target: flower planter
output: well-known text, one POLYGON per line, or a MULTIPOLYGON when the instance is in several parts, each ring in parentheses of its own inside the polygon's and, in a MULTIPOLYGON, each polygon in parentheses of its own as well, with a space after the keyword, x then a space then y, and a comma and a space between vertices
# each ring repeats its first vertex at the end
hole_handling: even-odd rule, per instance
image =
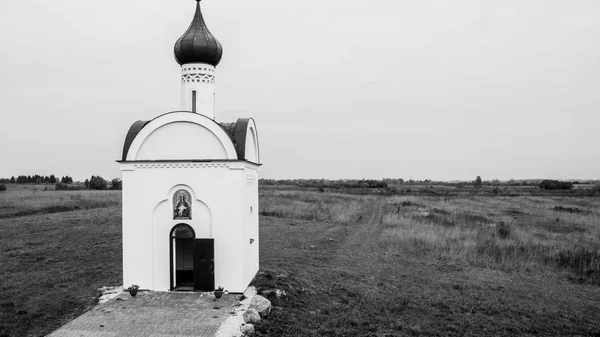
POLYGON ((130 293, 131 296, 134 297, 136 296, 138 291, 139 287, 138 285, 131 285, 131 286, 125 289, 124 290, 130 293))
POLYGON ((220 291, 216 290, 214 291, 214 295, 217 299, 221 298, 224 292, 225 291, 220 291))

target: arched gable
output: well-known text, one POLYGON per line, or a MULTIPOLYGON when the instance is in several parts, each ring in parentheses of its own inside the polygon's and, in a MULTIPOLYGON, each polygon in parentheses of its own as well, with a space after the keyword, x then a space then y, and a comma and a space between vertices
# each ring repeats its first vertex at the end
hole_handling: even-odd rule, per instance
POLYGON ((256 163, 260 163, 260 157, 258 141, 258 135, 256 126, 253 120, 251 119, 247 126, 245 146, 245 160, 256 163))
POLYGON ((230 136, 213 120, 202 115, 190 112, 172 112, 160 116, 148 122, 138 121, 131 127, 126 138, 123 154, 123 161, 150 160, 214 160, 218 159, 233 160, 238 159, 237 152, 230 136))
POLYGON ((221 127, 228 132, 234 144, 239 159, 249 161, 260 165, 260 159, 258 141, 258 135, 256 125, 252 118, 241 118, 233 123, 220 123, 221 127))

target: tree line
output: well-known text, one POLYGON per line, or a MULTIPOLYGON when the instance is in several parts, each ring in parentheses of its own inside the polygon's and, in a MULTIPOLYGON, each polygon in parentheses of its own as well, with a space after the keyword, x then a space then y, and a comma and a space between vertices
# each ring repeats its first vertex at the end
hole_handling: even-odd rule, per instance
POLYGON ((337 180, 315 179, 287 179, 283 180, 267 179, 260 179, 260 185, 288 185, 301 187, 324 188, 338 189, 341 188, 388 188, 388 183, 382 180, 369 180, 365 179, 361 180, 337 180))
POLYGON ((319 179, 260 179, 259 183, 264 186, 272 185, 271 186, 282 185, 313 188, 348 189, 383 189, 394 186, 401 185, 451 186, 458 187, 472 186, 476 188, 480 188, 484 186, 497 187, 506 187, 510 186, 519 187, 538 187, 545 190, 567 190, 573 188, 574 184, 578 184, 579 182, 573 182, 553 180, 515 180, 501 181, 498 179, 488 180, 484 180, 478 175, 474 181, 457 181, 452 182, 444 181, 434 181, 429 179, 421 180, 405 180, 401 178, 385 178, 380 180, 364 179, 360 180, 356 179, 339 180, 319 179))
POLYGON ((67 183, 73 183, 72 177, 68 176, 64 176, 59 179, 54 175, 47 176, 37 175, 30 176, 32 175, 19 175, 16 179, 13 175, 10 179, 8 178, 1 178, 0 183, 23 184, 40 184, 47 183, 53 184, 58 182, 67 183))
MULTIPOLYGON (((91 178, 85 180, 82 187, 85 189, 102 190, 122 190, 122 183, 121 179, 117 178, 112 179, 110 182, 100 176, 96 176, 92 175, 91 178)), ((80 189, 82 188, 77 188, 72 186, 68 186, 71 184, 65 183, 60 182, 56 184, 55 189, 58 190, 80 189)))
MULTIPOLYGON (((55 190, 62 190, 90 189, 99 190, 105 190, 109 189, 114 190, 122 190, 122 182, 119 178, 115 178, 109 181, 99 176, 92 175, 89 179, 87 179, 82 183, 79 182, 75 183, 72 177, 67 175, 60 178, 54 175, 45 176, 35 174, 37 175, 20 175, 16 177, 12 176, 11 178, 0 178, 0 184, 55 184, 55 190)), ((3 185, 3 191, 7 188, 3 185)))
POLYGON ((463 187, 468 185, 476 187, 489 186, 537 186, 538 183, 531 181, 519 181, 511 180, 503 182, 497 179, 489 181, 485 181, 478 175, 475 180, 468 182, 463 182, 435 181, 430 179, 418 180, 409 179, 405 180, 401 178, 385 178, 380 180, 366 179, 352 179, 340 180, 318 179, 260 179, 260 185, 283 185, 303 187, 324 188, 330 188, 334 189, 339 188, 380 188, 378 189, 399 185, 427 185, 450 186, 463 187))

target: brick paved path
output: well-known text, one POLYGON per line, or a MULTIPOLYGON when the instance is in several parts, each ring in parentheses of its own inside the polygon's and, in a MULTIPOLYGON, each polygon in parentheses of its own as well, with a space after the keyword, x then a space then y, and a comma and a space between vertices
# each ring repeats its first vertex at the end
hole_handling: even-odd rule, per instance
POLYGON ((123 293, 106 303, 101 304, 52 333, 47 337, 70 337, 91 336, 95 337, 104 336, 118 337, 133 336, 161 337, 174 336, 214 336, 219 326, 232 312, 237 301, 237 295, 225 295, 216 302, 210 293, 147 292, 139 292, 134 299, 127 293, 123 293))

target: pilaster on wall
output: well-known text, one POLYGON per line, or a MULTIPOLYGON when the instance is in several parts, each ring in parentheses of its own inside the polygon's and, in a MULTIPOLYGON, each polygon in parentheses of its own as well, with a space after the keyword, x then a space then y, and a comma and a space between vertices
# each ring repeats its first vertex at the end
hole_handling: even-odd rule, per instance
POLYGON ((258 184, 258 169, 252 168, 247 166, 246 169, 246 176, 245 174, 246 180, 246 186, 248 187, 257 186, 258 184))

